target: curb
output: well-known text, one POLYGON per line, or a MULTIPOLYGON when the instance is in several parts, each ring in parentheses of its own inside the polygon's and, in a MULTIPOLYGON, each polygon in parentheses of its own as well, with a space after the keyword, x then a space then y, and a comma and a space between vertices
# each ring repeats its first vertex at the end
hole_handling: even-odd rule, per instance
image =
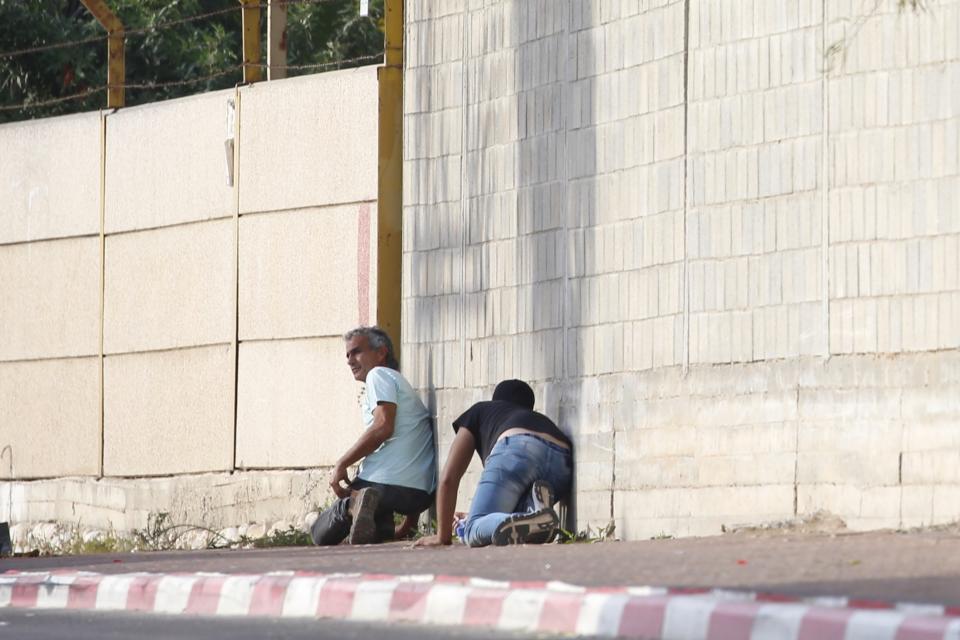
POLYGON ((433 575, 322 574, 291 572, 260 574, 229 574, 207 573, 177 574, 134 573, 109 575, 83 572, 10 572, 0 575, 0 607, 147 612, 173 614, 333 618, 353 620, 481 627, 527 632, 695 640, 751 639, 820 640, 824 638, 914 640, 960 640, 960 608, 906 603, 889 603, 833 598, 800 599, 760 593, 717 590, 682 590, 653 587, 586 588, 558 582, 511 582, 433 575))

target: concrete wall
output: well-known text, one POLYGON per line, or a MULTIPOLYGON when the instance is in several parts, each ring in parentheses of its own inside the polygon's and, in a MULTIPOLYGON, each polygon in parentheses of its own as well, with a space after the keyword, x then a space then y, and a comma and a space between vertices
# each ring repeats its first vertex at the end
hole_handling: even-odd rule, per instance
POLYGON ((960 2, 940 0, 915 16, 885 1, 869 16, 858 2, 669 0, 601 2, 408 2, 405 126, 404 366, 410 377, 433 400, 444 457, 452 418, 502 378, 523 377, 536 384, 542 409, 574 438, 577 462, 575 508, 580 529, 615 522, 622 537, 719 534, 722 526, 785 519, 826 508, 860 529, 956 521, 960 426, 960 324, 954 317, 960 295, 960 94, 960 58, 956 44, 960 2))
MULTIPOLYGON (((361 322, 372 323, 376 287, 377 87, 374 67, 266 83, 105 114, 90 114, 0 127, 0 411, 0 446, 11 445, 12 461, 3 453, 0 477, 23 479, 69 476, 148 476, 232 471, 236 469, 304 468, 330 464, 359 431, 358 388, 343 363, 341 332, 361 322), (227 164, 234 159, 225 149, 230 103, 239 122, 233 183, 227 184, 227 164), (101 218, 101 162, 104 170, 101 218)), ((20 519, 56 518, 40 503, 18 505, 20 519)), ((113 525, 127 522, 117 506, 105 503, 98 518, 113 525)), ((48 483, 36 491, 19 484, 25 500, 58 491, 48 483)), ((157 501, 139 500, 137 509, 165 510, 161 494, 157 501)), ((318 504, 324 495, 297 498, 318 504)))

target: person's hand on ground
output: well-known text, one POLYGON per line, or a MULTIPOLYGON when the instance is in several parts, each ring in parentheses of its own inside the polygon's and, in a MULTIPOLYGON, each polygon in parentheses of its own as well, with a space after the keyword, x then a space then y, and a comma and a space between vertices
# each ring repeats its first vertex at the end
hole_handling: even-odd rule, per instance
POLYGON ((346 467, 338 464, 331 469, 329 484, 331 488, 338 498, 347 498, 350 494, 349 483, 349 479, 346 467))
POLYGON ((439 535, 423 536, 414 542, 414 547, 426 547, 449 546, 451 542, 442 542, 439 535))

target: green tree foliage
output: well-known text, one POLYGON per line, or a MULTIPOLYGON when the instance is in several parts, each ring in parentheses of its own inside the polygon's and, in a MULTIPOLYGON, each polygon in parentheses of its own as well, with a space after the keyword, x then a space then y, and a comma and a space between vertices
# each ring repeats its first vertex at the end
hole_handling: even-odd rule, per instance
MULTIPOLYGON (((106 105, 106 92, 97 90, 106 84, 106 33, 79 0, 0 0, 0 106, 42 103, 95 90, 91 95, 47 105, 0 111, 0 122, 95 110, 106 105), (56 44, 91 39, 95 41, 19 55, 9 56, 10 52, 56 44)), ((238 67, 242 59, 241 11, 238 0, 107 0, 108 5, 130 31, 126 39, 126 83, 131 84, 157 84, 165 86, 126 89, 125 99, 128 106, 235 86, 243 77, 238 67), (162 25, 213 12, 217 15, 167 26, 162 25), (167 84, 190 80, 188 84, 167 84)), ((330 64, 336 66, 354 66, 375 61, 341 62, 383 51, 382 17, 384 0, 371 0, 369 17, 359 16, 359 0, 290 0, 288 7, 288 65, 330 64)), ((263 62, 266 56, 266 8, 262 14, 263 62)), ((289 70, 288 76, 315 70, 289 70)))

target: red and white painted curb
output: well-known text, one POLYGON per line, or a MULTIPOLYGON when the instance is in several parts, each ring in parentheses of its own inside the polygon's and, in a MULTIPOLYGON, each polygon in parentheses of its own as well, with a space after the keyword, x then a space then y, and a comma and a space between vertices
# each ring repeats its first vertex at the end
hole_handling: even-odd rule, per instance
POLYGON ((476 626, 533 632, 692 640, 749 639, 820 640, 834 638, 849 640, 960 640, 960 608, 929 605, 885 603, 837 598, 797 599, 754 593, 713 590, 676 590, 652 587, 585 588, 558 582, 505 582, 482 579, 424 575, 315 574, 288 572, 249 575, 199 573, 187 574, 130 573, 110 575, 82 572, 10 572, 0 575, 0 607, 149 612, 175 614, 334 618, 352 620, 476 626))

